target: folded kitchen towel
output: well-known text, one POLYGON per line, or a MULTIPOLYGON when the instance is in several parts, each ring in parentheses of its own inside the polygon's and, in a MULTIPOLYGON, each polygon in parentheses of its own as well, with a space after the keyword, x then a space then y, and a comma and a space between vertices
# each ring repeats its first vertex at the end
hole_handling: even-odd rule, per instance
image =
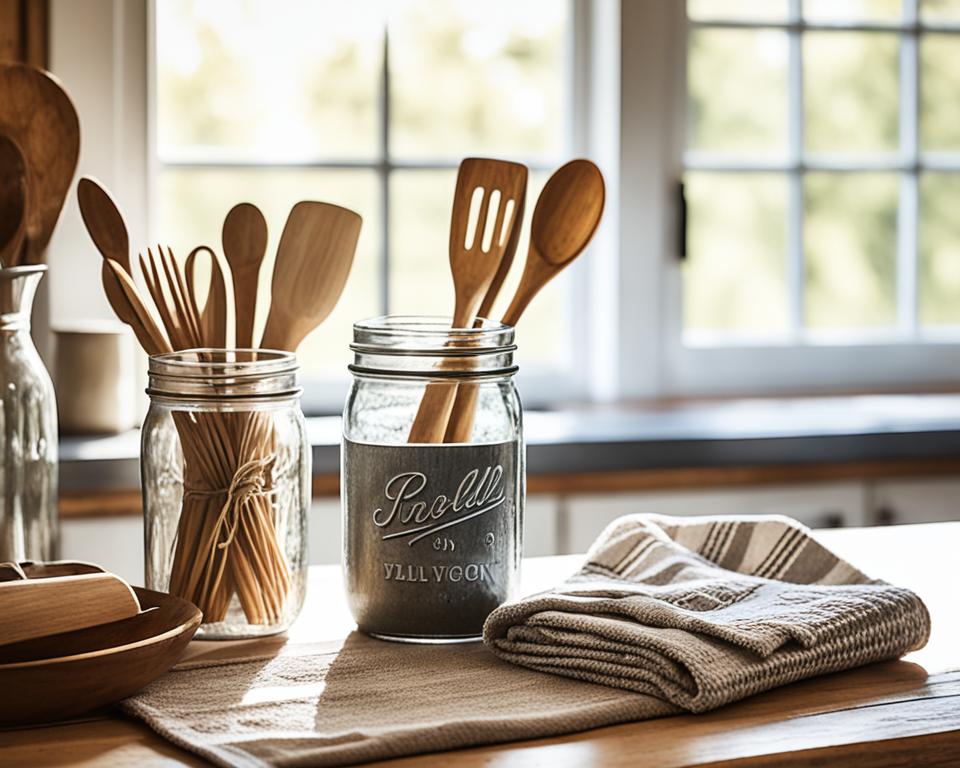
POLYGON ((558 588, 499 607, 487 618, 484 642, 498 657, 528 668, 650 695, 689 711, 702 712, 768 689, 804 678, 900 656, 925 644, 930 633, 930 617, 920 598, 908 590, 871 579, 818 544, 803 525, 784 517, 744 517, 684 518, 640 515, 621 518, 611 524, 594 544, 582 569, 558 588))
POLYGON ((180 665, 121 705, 170 741, 225 767, 331 766, 487 744, 565 734, 613 724, 706 709, 791 680, 900 655, 925 643, 930 623, 921 601, 911 592, 871 580, 815 543, 803 528, 785 519, 628 517, 611 525, 593 548, 582 571, 556 589, 495 610, 486 626, 486 643, 439 646, 387 643, 355 632, 337 643, 291 644, 228 661, 200 658, 180 665))

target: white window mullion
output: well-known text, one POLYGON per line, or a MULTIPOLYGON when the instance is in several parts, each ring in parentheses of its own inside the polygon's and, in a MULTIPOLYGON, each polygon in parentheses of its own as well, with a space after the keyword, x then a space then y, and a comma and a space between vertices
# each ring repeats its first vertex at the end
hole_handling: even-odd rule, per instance
POLYGON ((904 23, 911 29, 900 36, 899 134, 902 159, 907 170, 900 176, 897 230, 897 264, 896 275, 897 329, 904 338, 916 337, 918 326, 919 181, 918 176, 919 158, 918 120, 919 116, 919 40, 917 0, 903 0, 904 23))
POLYGON ((385 19, 383 35, 380 101, 380 116, 378 181, 380 193, 379 197, 380 211, 380 234, 381 240, 379 256, 379 276, 380 282, 379 301, 380 311, 384 314, 389 314, 390 310, 389 296, 390 292, 389 280, 390 276, 390 172, 391 168, 390 147, 390 103, 389 24, 385 19))
MULTIPOLYGON (((788 217, 787 226, 787 287, 790 330, 797 339, 803 333, 805 313, 805 262, 803 228, 804 220, 804 181, 802 169, 804 158, 804 85, 803 76, 802 33, 795 27, 788 31, 789 42, 788 83, 788 149, 790 165, 794 168, 789 175, 788 217)), ((798 24, 802 19, 802 0, 790 0, 790 20, 798 24)))

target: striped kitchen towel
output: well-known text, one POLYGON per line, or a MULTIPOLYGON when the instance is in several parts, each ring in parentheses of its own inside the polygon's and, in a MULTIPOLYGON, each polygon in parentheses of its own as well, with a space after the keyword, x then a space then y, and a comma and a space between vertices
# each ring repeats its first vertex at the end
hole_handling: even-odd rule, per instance
POLYGON ((873 580, 817 543, 803 525, 783 517, 741 517, 681 518, 637 514, 613 521, 593 546, 582 569, 558 588, 499 607, 487 619, 483 636, 488 647, 501 658, 532 669, 647 694, 692 712, 701 712, 792 681, 896 657, 923 646, 929 637, 931 619, 921 600, 911 591, 873 580))

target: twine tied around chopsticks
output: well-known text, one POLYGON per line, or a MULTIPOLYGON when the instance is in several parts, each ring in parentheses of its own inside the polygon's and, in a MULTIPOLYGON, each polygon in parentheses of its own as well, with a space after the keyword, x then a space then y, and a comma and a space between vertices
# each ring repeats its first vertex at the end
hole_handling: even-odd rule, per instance
POLYGON ((256 497, 271 498, 276 492, 267 488, 266 472, 273 464, 277 457, 271 455, 249 460, 237 468, 229 486, 224 488, 203 490, 191 489, 184 491, 184 497, 214 497, 226 494, 226 498, 220 510, 211 539, 212 549, 226 550, 234 540, 240 521, 240 511, 247 500, 256 497), (220 534, 225 525, 227 529, 227 537, 220 542, 220 534))

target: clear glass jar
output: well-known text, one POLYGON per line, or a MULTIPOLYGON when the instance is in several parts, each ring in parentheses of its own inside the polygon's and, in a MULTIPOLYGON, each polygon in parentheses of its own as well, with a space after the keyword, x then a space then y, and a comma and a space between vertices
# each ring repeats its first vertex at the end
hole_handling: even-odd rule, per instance
POLYGON ((34 345, 30 332, 33 299, 47 266, 33 265, 0 269, 0 389, 2 401, 2 421, 0 427, 3 463, 0 474, 0 561, 53 560, 58 557, 59 539, 57 502, 58 448, 56 399, 51 379, 34 345))
POLYGON ((198 606, 205 616, 197 637, 227 639, 260 636, 284 631, 300 613, 305 593, 307 558, 307 522, 311 493, 311 452, 300 407, 296 357, 292 353, 263 350, 190 350, 151 357, 149 367, 150 408, 142 428, 141 469, 145 521, 146 587, 183 597, 198 606))
POLYGON ((344 521, 343 563, 349 603, 360 630, 383 639, 413 642, 459 642, 479 639, 487 614, 513 596, 519 581, 525 477, 521 406, 513 381, 513 328, 485 320, 468 329, 451 329, 449 318, 383 317, 354 324, 353 380, 344 411, 341 480, 344 521), (434 406, 429 417, 447 422, 448 411, 466 412, 464 434, 445 438, 454 442, 409 442, 415 422, 422 424, 421 402, 434 406))

